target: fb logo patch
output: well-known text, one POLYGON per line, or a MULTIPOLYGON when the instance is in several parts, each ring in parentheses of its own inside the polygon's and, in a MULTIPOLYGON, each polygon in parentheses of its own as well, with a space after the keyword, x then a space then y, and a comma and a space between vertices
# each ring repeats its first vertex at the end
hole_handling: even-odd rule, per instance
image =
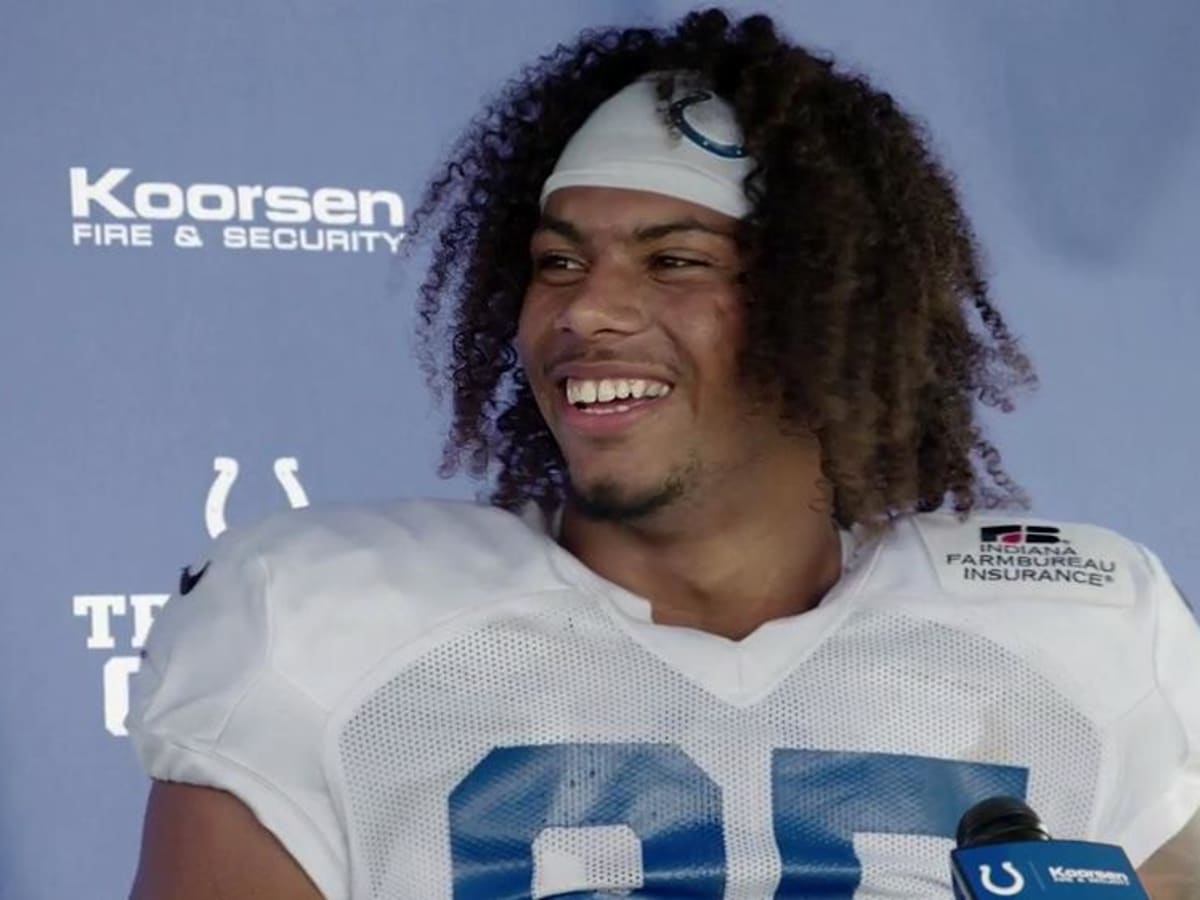
POLYGON ((1057 527, 1050 526, 1020 525, 1001 525, 984 527, 980 529, 980 537, 981 543, 1021 544, 1056 544, 1061 542, 1060 531, 1057 527))

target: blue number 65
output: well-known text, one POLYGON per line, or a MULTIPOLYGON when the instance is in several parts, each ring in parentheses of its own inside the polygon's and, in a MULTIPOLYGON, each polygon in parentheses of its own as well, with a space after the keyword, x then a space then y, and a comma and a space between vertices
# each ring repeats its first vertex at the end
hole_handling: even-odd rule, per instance
MULTIPOLYGON (((631 897, 722 898, 725 889, 726 869, 721 788, 685 753, 674 745, 634 743, 523 745, 492 750, 456 787, 448 800, 454 900, 512 900, 529 897, 534 874, 534 842, 545 829, 622 825, 632 831, 641 845, 642 885, 631 897)), ((852 846, 855 833, 872 832, 953 837, 959 815, 977 801, 995 795, 1025 796, 1027 772, 1024 768, 891 754, 779 749, 771 755, 772 823, 783 870, 775 897, 817 897, 850 900, 861 881, 861 865, 852 846)))

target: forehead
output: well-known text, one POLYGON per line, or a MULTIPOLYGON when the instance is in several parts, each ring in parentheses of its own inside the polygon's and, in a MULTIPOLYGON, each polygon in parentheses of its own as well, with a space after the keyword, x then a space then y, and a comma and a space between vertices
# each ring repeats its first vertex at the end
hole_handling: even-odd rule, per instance
POLYGON ((734 218, 701 205, 667 195, 632 189, 585 186, 573 186, 556 190, 547 197, 544 210, 547 217, 570 224, 583 233, 596 235, 608 233, 614 236, 631 234, 640 230, 668 223, 692 222, 718 233, 732 235, 737 224, 734 218))

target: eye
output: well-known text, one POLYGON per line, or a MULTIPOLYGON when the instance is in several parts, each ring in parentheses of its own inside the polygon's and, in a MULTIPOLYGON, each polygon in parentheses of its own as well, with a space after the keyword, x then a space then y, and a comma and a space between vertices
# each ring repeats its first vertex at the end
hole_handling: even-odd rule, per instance
POLYGON ((535 269, 539 271, 551 271, 555 270, 566 271, 580 271, 583 267, 582 262, 575 258, 559 253, 545 253, 535 256, 534 263, 535 269))
POLYGON ((652 258, 651 263, 654 268, 665 269, 685 269, 691 267, 706 267, 710 265, 706 260, 669 254, 657 254, 652 258))
POLYGON ((569 285, 577 282, 586 275, 586 265, 577 257, 557 252, 534 253, 533 262, 535 280, 548 286, 569 285))

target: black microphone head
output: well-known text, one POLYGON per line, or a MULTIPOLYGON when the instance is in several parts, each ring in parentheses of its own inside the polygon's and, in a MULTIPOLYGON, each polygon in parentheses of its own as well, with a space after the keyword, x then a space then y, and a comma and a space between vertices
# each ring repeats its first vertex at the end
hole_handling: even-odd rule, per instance
POLYGON ((961 818, 957 828, 956 839, 957 846, 961 849, 997 843, 1025 841, 1050 841, 1050 835, 1035 812, 1022 799, 1002 796, 987 799, 972 806, 961 818))

